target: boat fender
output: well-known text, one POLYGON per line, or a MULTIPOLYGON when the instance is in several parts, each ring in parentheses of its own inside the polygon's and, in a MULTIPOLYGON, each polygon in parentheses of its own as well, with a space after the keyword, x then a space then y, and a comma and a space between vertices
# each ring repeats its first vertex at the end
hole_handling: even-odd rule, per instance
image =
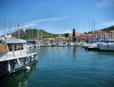
POLYGON ((32 68, 32 66, 28 66, 31 68, 32 68))
POLYGON ((28 65, 25 69, 30 70, 31 69, 28 65))

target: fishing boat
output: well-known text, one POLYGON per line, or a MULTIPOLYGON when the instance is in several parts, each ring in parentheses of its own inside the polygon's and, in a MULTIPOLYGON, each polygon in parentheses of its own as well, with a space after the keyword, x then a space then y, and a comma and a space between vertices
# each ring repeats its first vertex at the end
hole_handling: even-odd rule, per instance
POLYGON ((11 74, 23 69, 26 69, 26 67, 30 66, 35 62, 37 61, 37 49, 33 46, 29 44, 28 45, 26 40, 18 39, 10 36, 6 36, 4 37, 0 37, 0 77, 2 76, 11 74))

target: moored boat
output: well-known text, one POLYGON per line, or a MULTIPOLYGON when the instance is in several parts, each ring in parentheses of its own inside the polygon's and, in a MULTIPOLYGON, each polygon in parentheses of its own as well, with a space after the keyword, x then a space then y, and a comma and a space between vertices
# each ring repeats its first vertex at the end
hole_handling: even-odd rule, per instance
POLYGON ((99 42, 94 42, 96 43, 85 43, 81 46, 87 50, 96 50, 94 51, 99 50, 98 46, 99 42))
POLYGON ((24 69, 28 66, 29 66, 35 62, 36 60, 37 62, 37 49, 30 45, 30 44, 28 45, 26 40, 18 39, 17 39, 13 37, 0 37, 0 77, 6 75, 14 73, 22 69, 24 69))
POLYGON ((60 43, 56 46, 61 47, 67 47, 67 43, 65 42, 58 42, 60 43))
POLYGON ((98 45, 97 43, 93 43, 91 44, 85 49, 90 50, 96 50, 94 51, 99 50, 98 45))
POLYGON ((68 48, 69 47, 73 47, 77 45, 73 42, 69 42, 71 43, 67 43, 68 48))
POLYGON ((99 44, 98 48, 99 46, 99 50, 104 51, 114 51, 114 43, 101 43, 103 44, 99 44))

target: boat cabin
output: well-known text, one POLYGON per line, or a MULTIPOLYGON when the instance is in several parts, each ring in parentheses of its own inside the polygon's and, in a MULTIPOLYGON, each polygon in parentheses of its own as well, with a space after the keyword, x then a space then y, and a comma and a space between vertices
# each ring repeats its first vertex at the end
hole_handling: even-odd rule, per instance
POLYGON ((14 39, 11 38, 9 39, 3 39, 5 40, 0 39, 0 53, 4 53, 8 52, 15 51, 23 50, 24 48, 24 43, 25 45, 26 41, 20 39, 16 39, 12 38, 14 39))

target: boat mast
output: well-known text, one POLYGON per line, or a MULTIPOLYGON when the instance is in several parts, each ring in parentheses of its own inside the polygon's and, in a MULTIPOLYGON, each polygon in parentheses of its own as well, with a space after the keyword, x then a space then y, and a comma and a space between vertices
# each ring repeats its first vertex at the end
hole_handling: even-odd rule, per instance
POLYGON ((29 23, 28 35, 28 40, 30 40, 30 25, 29 23))
POLYGON ((42 41, 43 39, 43 29, 42 31, 42 41))
POLYGON ((95 22, 93 20, 92 25, 92 30, 93 40, 95 40, 94 32, 95 30, 95 22))
POLYGON ((5 20, 3 26, 4 26, 3 35, 5 35, 6 24, 5 20))
POLYGON ((10 21, 9 28, 9 33, 12 37, 11 32, 12 34, 12 23, 10 21))
POLYGON ((29 41, 31 38, 31 34, 30 23, 29 26, 29 41))
POLYGON ((7 35, 7 30, 6 23, 6 19, 4 22, 4 35, 7 35))
POLYGON ((18 24, 19 36, 18 38, 20 38, 20 25, 18 24))
POLYGON ((34 40, 33 35, 33 28, 32 31, 32 40, 34 40))
POLYGON ((39 30, 37 28, 37 42, 39 39, 39 30))

